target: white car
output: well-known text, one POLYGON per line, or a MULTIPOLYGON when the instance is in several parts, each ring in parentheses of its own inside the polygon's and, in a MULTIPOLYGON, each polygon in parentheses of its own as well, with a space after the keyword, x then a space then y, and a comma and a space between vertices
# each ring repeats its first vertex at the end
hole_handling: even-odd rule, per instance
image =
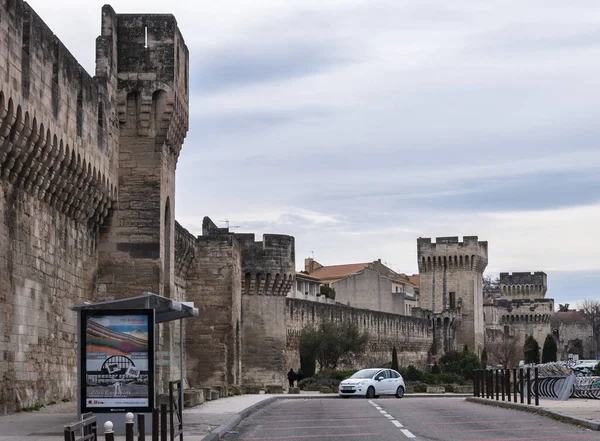
POLYGON ((349 378, 340 382, 338 394, 342 397, 357 396, 364 396, 367 398, 376 398, 382 395, 394 395, 398 398, 403 398, 405 390, 405 384, 403 378, 397 371, 390 369, 382 369, 364 369, 357 372, 349 378))

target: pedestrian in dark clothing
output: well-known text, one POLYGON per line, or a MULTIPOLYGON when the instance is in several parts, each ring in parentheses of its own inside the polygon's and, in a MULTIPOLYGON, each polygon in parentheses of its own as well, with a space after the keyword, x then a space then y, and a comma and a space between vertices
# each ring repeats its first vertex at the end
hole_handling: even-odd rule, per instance
POLYGON ((305 377, 300 368, 296 373, 296 379, 299 386, 300 381, 304 379, 305 377))
POLYGON ((294 387, 294 382, 296 379, 296 373, 292 370, 294 369, 290 369, 290 370, 287 375, 287 376, 289 383, 289 387, 294 387))

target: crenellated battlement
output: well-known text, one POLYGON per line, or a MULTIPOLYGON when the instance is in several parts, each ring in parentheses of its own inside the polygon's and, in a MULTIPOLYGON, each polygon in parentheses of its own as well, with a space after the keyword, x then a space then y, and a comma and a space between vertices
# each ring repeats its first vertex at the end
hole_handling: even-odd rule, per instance
POLYGON ((178 28, 175 16, 168 14, 117 14, 116 19, 118 36, 116 45, 118 70, 117 79, 117 107, 119 122, 126 123, 128 118, 128 112, 135 111, 137 135, 154 137, 158 145, 164 144, 175 157, 179 155, 189 124, 188 120, 189 94, 188 85, 189 51, 178 28))
POLYGON ((479 241, 477 236, 464 236, 463 241, 459 242, 459 237, 440 237, 436 238, 436 242, 432 243, 431 238, 418 238, 417 244, 419 271, 424 272, 445 268, 451 268, 459 270, 474 271, 483 272, 487 266, 488 260, 488 245, 487 241, 479 241))
POLYGON ((91 78, 32 8, 21 0, 0 3, 2 22, 0 29, 0 55, 6 62, 0 63, 0 177, 6 182, 21 189, 79 221, 90 221, 96 225, 102 222, 116 196, 116 169, 111 167, 117 150, 116 120, 109 117, 110 101, 107 95, 108 86, 106 80, 91 78))
POLYGON ((263 295, 286 296, 295 280, 295 252, 294 237, 285 235, 265 234, 262 241, 255 241, 254 234, 235 235, 242 245, 242 268, 244 276, 242 283, 242 292, 247 295, 263 295))
POLYGON ((543 272, 536 272, 532 273, 528 272, 515 272, 511 273, 500 273, 500 288, 502 297, 509 298, 544 298, 547 291, 547 275, 543 272))

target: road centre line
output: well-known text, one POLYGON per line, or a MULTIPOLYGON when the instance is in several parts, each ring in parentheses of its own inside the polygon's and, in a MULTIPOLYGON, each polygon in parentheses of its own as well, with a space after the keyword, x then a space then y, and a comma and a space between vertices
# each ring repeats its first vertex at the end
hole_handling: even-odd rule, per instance
POLYGON ((400 422, 396 420, 392 420, 391 422, 397 427, 401 428, 404 427, 400 422))
POLYGON ((387 416, 385 417, 391 420, 395 419, 392 415, 388 414, 384 415, 387 416))
POLYGON ((406 437, 411 438, 415 438, 415 435, 410 432, 409 430, 405 429, 401 429, 401 431, 406 437))

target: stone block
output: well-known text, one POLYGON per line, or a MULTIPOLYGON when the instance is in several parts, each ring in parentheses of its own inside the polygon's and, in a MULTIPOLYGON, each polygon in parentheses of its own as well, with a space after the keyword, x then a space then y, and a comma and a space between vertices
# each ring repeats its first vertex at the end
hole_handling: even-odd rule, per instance
POLYGON ((184 392, 184 407, 187 408, 194 407, 201 404, 205 401, 204 398, 204 391, 201 389, 186 389, 184 392))
POLYGON ((471 385, 466 385, 458 386, 460 385, 455 385, 454 388, 454 393, 458 393, 465 394, 467 393, 472 394, 473 392, 473 386, 471 385))
POLYGON ((207 387, 198 389, 203 391, 204 398, 206 401, 210 401, 212 400, 211 389, 210 387, 207 387))
POLYGON ((288 393, 291 394, 300 394, 300 388, 296 387, 290 387, 288 393))
POLYGON ((283 386, 281 385, 266 385, 266 393, 271 394, 282 394, 283 392, 283 386))
POLYGON ((260 394, 263 389, 262 386, 256 385, 246 385, 248 386, 243 386, 243 393, 246 394, 260 394))
POLYGON ((211 391, 211 401, 213 401, 219 399, 220 396, 218 391, 212 390, 211 391))
POLYGON ((427 393, 434 393, 436 394, 445 393, 445 389, 444 387, 436 386, 427 386, 427 393))

